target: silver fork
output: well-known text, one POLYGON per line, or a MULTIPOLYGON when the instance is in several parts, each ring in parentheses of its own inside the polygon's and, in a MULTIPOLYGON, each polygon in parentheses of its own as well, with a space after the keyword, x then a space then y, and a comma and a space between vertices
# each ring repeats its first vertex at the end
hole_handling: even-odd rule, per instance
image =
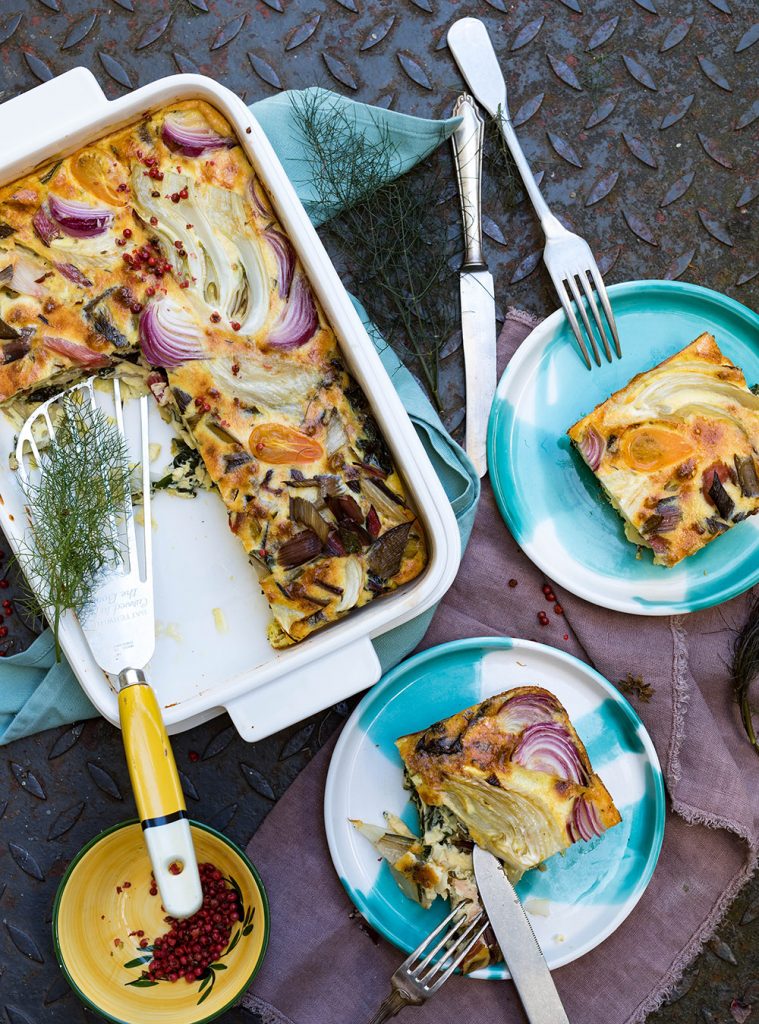
POLYGON ((482 909, 468 922, 466 910, 469 900, 458 905, 407 958, 393 974, 391 979, 392 991, 367 1024, 382 1024, 408 1005, 420 1005, 440 989, 483 935, 489 924, 482 909), (427 948, 440 936, 433 948, 427 948), (476 928, 481 919, 484 924, 476 928))
POLYGON ((517 138, 508 112, 506 84, 485 25, 475 18, 464 18, 455 22, 448 32, 447 43, 462 74, 475 97, 496 121, 513 158, 541 224, 546 240, 543 258, 588 369, 592 369, 586 338, 597 366, 602 365, 596 334, 600 337, 607 361, 612 362, 612 353, 608 335, 594 295, 594 289, 598 295, 617 356, 621 358, 621 348, 616 325, 606 289, 594 257, 586 241, 576 234, 568 231, 551 212, 538 187, 517 138), (577 309, 585 333, 581 330, 573 304, 577 309), (588 314, 589 310, 596 328, 594 333, 588 314))

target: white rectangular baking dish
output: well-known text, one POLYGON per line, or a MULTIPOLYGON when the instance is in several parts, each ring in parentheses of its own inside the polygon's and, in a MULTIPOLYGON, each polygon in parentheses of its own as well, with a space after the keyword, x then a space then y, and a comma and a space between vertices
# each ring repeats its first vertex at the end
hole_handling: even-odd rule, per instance
MULTIPOLYGON (((460 557, 459 534, 450 504, 408 417, 331 262, 263 131, 237 95, 199 74, 166 77, 114 101, 108 101, 90 71, 78 67, 0 106, 0 133, 4 141, 0 167, 0 183, 7 183, 57 156, 66 155, 150 111, 181 99, 203 99, 217 108, 231 123, 257 174, 264 183, 339 340, 346 363, 363 388, 411 494, 428 539, 430 562, 421 577, 285 651, 275 652, 265 639, 270 613, 241 545, 229 531, 224 506, 215 494, 202 493, 190 501, 160 492, 153 501, 155 598, 157 626, 156 649, 147 671, 160 700, 169 732, 179 732, 227 710, 242 737, 253 742, 369 686, 380 677, 379 661, 369 640, 424 611, 441 598, 455 577, 460 557)), ((118 705, 112 680, 95 664, 75 616, 67 615, 61 629, 62 647, 78 679, 98 711, 118 725, 118 705)), ((7 457, 15 447, 14 429, 0 413, 0 524, 16 552, 27 525, 23 497, 7 457)), ((171 434, 156 413, 151 417, 151 440, 167 442, 171 434)))

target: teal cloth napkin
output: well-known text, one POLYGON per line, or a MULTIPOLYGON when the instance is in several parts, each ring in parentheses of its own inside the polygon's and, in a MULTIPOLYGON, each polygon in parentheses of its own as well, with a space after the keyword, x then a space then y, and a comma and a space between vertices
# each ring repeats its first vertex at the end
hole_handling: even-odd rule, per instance
MULTIPOLYGON (((0 666, 0 745, 45 729, 97 716, 97 712, 80 687, 67 662, 56 663, 51 633, 47 629, 26 651, 5 659, 0 666)), ((448 434, 419 385, 382 338, 357 300, 353 300, 453 506, 464 547, 470 537, 481 484, 468 457, 448 434)), ((449 136, 458 122, 454 119, 443 121, 426 120, 357 103, 326 91, 313 89, 306 92, 332 104, 376 138, 382 131, 392 139, 398 155, 395 177, 410 169, 449 136)), ((320 225, 332 212, 321 207, 309 175, 306 144, 293 120, 291 94, 284 93, 250 105, 252 110, 267 135, 315 225, 320 225)), ((403 659, 421 640, 434 613, 434 608, 373 641, 384 671, 403 659)))

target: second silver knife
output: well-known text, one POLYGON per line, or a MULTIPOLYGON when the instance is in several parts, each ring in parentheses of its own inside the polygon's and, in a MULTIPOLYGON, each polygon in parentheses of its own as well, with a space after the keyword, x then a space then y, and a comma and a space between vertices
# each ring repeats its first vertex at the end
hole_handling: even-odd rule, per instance
POLYGON ((496 327, 493 277, 487 266, 482 247, 481 212, 481 180, 484 122, 471 96, 461 95, 452 113, 463 118, 452 138, 463 220, 464 257, 460 273, 460 290, 466 390, 466 423, 465 446, 480 478, 487 472, 487 428, 496 385, 496 327))
POLYGON ((490 853, 475 845, 473 849, 473 866, 479 894, 511 975, 520 997, 530 1024, 569 1024, 550 972, 523 907, 500 862, 490 853))

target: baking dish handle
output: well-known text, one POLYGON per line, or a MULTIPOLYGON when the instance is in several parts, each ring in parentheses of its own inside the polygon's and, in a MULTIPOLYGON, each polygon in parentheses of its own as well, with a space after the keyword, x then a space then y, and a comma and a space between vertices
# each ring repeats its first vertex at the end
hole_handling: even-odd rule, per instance
POLYGON ((368 636, 358 640, 274 680, 225 703, 225 707, 242 738, 249 742, 260 740, 292 723, 292 708, 297 705, 304 718, 347 697, 373 685, 381 676, 381 667, 376 653, 368 636))
POLYGON ((3 139, 3 159, 6 164, 22 152, 27 153, 48 141, 46 136, 53 132, 59 140, 62 132, 91 121, 99 112, 107 107, 108 101, 93 74, 86 67, 76 67, 5 102, 0 105, 0 135, 3 139))

